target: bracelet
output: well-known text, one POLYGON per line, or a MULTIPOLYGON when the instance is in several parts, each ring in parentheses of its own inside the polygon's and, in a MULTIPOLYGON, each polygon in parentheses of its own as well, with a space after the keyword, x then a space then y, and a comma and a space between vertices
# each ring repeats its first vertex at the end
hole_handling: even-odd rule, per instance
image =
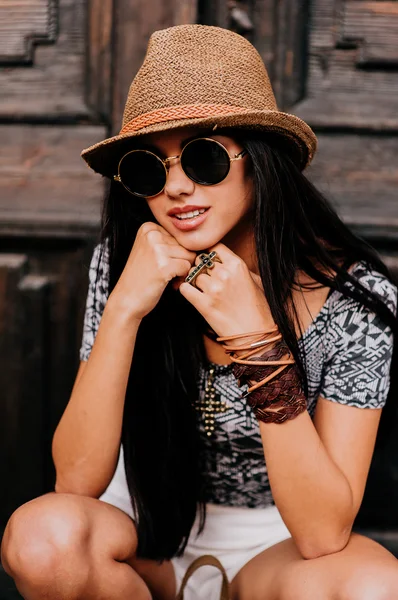
POLYGON ((222 344, 223 348, 230 356, 233 363, 233 374, 237 378, 239 387, 246 383, 249 385, 248 392, 241 397, 247 398, 249 405, 258 419, 264 422, 282 423, 287 420, 294 418, 307 409, 307 404, 299 371, 289 349, 278 330, 277 325, 271 329, 266 331, 260 331, 232 336, 217 337, 217 341, 222 342, 242 338, 251 338, 251 342, 238 345, 230 345, 222 344), (267 348, 261 356, 252 357, 262 347, 267 348), (250 350, 243 354, 237 355, 241 350, 250 350))

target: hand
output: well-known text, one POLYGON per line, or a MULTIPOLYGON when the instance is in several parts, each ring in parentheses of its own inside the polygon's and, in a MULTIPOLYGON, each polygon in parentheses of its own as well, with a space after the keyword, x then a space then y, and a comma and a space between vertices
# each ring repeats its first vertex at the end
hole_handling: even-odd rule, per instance
MULTIPOLYGON (((209 252, 215 250, 222 263, 216 262, 213 268, 199 274, 195 280, 198 289, 188 283, 182 283, 179 288, 182 295, 201 313, 208 323, 219 336, 225 336, 269 329, 274 325, 273 319, 261 285, 261 278, 249 269, 244 261, 223 244, 219 243, 209 249, 209 252)), ((194 264, 199 264, 200 260, 198 256, 194 264)))
POLYGON ((197 253, 188 250, 179 244, 176 239, 158 224, 151 222, 146 222, 139 229, 130 254, 123 271, 111 295, 120 304, 127 309, 130 315, 139 320, 149 313, 157 304, 167 284, 176 277, 185 278, 193 264, 197 253))

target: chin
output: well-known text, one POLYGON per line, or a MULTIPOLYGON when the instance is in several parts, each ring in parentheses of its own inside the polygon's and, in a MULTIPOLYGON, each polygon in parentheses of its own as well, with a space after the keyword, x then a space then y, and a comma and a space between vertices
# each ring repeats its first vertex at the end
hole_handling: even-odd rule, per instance
POLYGON ((188 250, 194 252, 200 252, 208 249, 212 247, 221 241, 222 237, 214 236, 202 236, 198 235, 196 239, 188 239, 188 236, 185 237, 183 236, 176 237, 177 241, 184 247, 188 250))

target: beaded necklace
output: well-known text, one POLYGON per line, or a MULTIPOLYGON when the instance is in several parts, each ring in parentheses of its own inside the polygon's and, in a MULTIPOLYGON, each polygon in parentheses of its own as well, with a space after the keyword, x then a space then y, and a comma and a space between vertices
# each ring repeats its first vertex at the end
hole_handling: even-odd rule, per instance
POLYGON ((204 400, 198 400, 195 406, 196 410, 200 411, 204 420, 204 428, 207 436, 210 437, 213 435, 215 428, 215 420, 216 414, 225 412, 228 408, 226 403, 221 400, 220 396, 216 391, 214 387, 215 370, 214 366, 210 366, 208 373, 208 376, 205 389, 204 400))

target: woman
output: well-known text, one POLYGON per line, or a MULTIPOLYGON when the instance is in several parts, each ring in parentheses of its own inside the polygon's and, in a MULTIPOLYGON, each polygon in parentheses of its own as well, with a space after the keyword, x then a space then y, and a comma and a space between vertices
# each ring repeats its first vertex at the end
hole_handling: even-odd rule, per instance
MULTIPOLYGON (((278 111, 261 58, 245 38, 218 28, 189 24, 153 33, 143 65, 129 91, 121 134, 82 151, 87 164, 113 181, 104 209, 101 241, 93 255, 79 370, 69 403, 54 435, 53 452, 57 473, 56 491, 21 506, 10 519, 2 546, 2 562, 25 598, 171 600, 179 590, 184 572, 195 558, 209 554, 218 558, 228 573, 233 600, 367 599, 378 600, 398 597, 398 562, 384 547, 351 531, 362 498, 381 413, 388 393, 397 293, 386 268, 371 248, 351 233, 301 172, 313 157, 317 141, 310 127, 297 118, 278 111)), ((219 572, 209 565, 198 570, 189 581, 185 598, 210 600, 219 597, 219 572)))

